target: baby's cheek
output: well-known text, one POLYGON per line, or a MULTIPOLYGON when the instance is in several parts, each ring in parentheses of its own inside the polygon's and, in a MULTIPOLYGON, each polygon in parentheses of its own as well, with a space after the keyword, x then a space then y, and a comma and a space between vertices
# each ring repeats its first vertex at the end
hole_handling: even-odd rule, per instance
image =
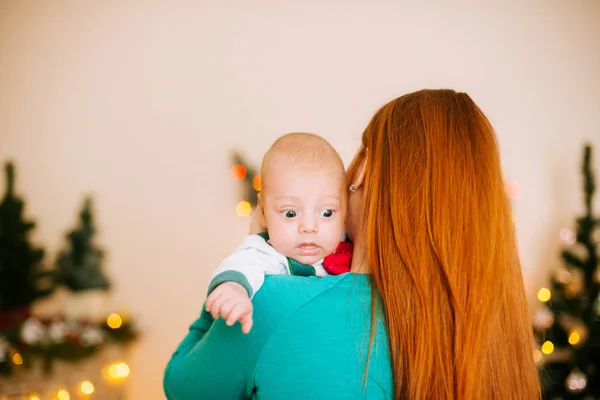
POLYGON ((344 234, 344 228, 343 223, 339 222, 341 223, 336 223, 328 234, 328 237, 326 241, 327 246, 324 250, 329 253, 333 253, 336 249, 343 238, 344 234))
POLYGON ((276 225, 269 229, 270 244, 279 252, 287 256, 290 256, 290 252, 294 247, 295 243, 293 234, 290 233, 288 229, 279 225, 276 225))

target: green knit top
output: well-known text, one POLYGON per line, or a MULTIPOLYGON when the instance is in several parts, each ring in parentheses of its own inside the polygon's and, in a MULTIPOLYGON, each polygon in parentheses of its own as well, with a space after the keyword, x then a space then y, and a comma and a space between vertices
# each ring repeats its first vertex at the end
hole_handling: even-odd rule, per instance
POLYGON ((167 366, 164 377, 164 390, 168 400, 233 399, 293 400, 391 399, 393 392, 392 372, 389 359, 388 340, 383 319, 378 312, 371 357, 367 375, 365 369, 369 349, 371 324, 371 288, 369 275, 348 273, 320 278, 283 275, 266 276, 264 284, 253 299, 253 326, 250 334, 243 334, 239 324, 230 327, 221 319, 215 320, 204 309, 174 353, 167 366))

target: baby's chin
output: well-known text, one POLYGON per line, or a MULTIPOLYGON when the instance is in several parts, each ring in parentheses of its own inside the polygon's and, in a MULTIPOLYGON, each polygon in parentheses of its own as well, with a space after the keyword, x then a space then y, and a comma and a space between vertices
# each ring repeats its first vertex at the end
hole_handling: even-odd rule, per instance
POLYGON ((315 254, 301 254, 306 252, 298 248, 292 250, 287 254, 283 253, 285 256, 305 265, 312 265, 317 263, 324 259, 327 256, 331 254, 335 251, 335 248, 330 249, 328 248, 324 248, 320 246, 316 246, 315 254))
POLYGON ((321 255, 311 256, 304 256, 296 254, 293 254, 293 255, 286 256, 290 258, 291 258, 300 263, 306 265, 312 265, 318 262, 324 258, 325 257, 321 255))

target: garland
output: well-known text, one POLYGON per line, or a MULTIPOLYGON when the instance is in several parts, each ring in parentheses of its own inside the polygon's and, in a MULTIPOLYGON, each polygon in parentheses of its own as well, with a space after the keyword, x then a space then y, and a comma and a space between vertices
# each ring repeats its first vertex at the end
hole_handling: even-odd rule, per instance
POLYGON ((0 375, 10 376, 20 367, 30 368, 36 364, 41 363, 45 374, 51 374, 54 361, 58 360, 73 362, 88 358, 99 352, 106 346, 112 344, 127 345, 136 339, 139 334, 133 323, 117 314, 111 314, 102 322, 95 322, 84 320, 67 319, 61 315, 51 319, 41 319, 34 316, 28 316, 11 325, 9 329, 0 334, 0 375))

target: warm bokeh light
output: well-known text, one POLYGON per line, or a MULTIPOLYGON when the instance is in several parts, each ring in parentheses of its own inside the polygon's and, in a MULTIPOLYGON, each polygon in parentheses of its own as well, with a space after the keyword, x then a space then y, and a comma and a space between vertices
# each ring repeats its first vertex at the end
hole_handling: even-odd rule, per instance
POLYGON ((57 396, 56 396, 58 400, 70 400, 70 396, 68 392, 64 389, 62 389, 57 392, 57 396))
POLYGON ((82 393, 88 395, 93 393, 94 392, 94 388, 93 384, 89 381, 85 380, 87 381, 83 381, 80 386, 80 389, 82 393))
POLYGON ((576 331, 574 331, 570 333, 568 340, 571 345, 575 345, 579 343, 580 341, 580 336, 578 332, 576 331))
POLYGON ((232 167, 232 172, 234 179, 242 181, 246 176, 247 174, 247 171, 245 167, 241 165, 236 165, 232 167))
POLYGON ((112 364, 109 368, 109 372, 108 370, 109 376, 113 379, 118 379, 119 377, 117 371, 117 366, 116 364, 112 364))
POLYGON ((551 297, 551 293, 549 289, 547 288, 542 288, 538 291, 538 295, 537 296, 539 301, 544 302, 545 302, 549 301, 551 297))
POLYGON ((545 341, 541 347, 542 354, 543 353, 547 355, 550 354, 554 351, 554 346, 552 342, 550 341, 545 341))
POLYGON ((262 185, 261 176, 262 175, 258 174, 254 177, 253 182, 253 186, 255 190, 260 191, 262 190, 262 185))
POLYGON ((107 319, 107 324, 110 328, 114 329, 117 329, 122 326, 122 319, 118 314, 112 313, 114 314, 109 315, 107 319))
POLYGON ((559 231, 559 235, 562 242, 566 244, 574 244, 576 241, 576 234, 571 229, 567 228, 564 228, 559 231))
POLYGON ((240 216, 247 216, 251 213, 252 207, 250 203, 246 201, 240 201, 236 206, 236 213, 240 216))
POLYGON ((23 364, 23 360, 22 356, 18 353, 16 353, 12 356, 12 360, 15 365, 19 365, 23 364))
POLYGON ((115 363, 109 366, 109 376, 113 379, 121 379, 126 377, 130 374, 130 370, 129 366, 125 363, 123 362, 119 362, 121 363, 115 363))
POLYGON ((124 363, 119 363, 118 365, 117 363, 116 369, 117 375, 121 378, 127 377, 129 375, 130 371, 130 369, 128 365, 124 363))

